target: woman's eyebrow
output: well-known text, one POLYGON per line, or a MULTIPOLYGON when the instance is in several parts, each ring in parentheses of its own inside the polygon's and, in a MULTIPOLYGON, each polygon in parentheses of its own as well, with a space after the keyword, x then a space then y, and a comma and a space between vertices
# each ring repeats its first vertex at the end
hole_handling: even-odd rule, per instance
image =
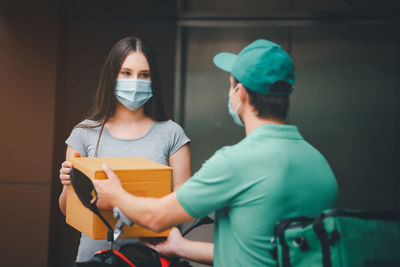
MULTIPOLYGON (((134 71, 132 69, 124 67, 122 67, 121 70, 123 70, 134 71)), ((150 73, 150 70, 146 69, 142 70, 139 70, 139 72, 146 72, 150 73)))

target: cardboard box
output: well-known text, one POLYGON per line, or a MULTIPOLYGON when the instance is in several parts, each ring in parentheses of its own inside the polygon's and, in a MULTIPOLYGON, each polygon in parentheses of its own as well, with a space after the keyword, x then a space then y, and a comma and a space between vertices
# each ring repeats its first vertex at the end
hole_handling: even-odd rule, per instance
MULTIPOLYGON (((102 167, 103 163, 107 164, 120 178, 123 188, 127 191, 137 196, 155 197, 159 198, 170 193, 172 188, 171 179, 172 168, 164 165, 144 158, 136 157, 112 158, 90 158, 83 157, 79 158, 72 158, 68 160, 72 163, 74 167, 82 172, 91 179, 107 179, 102 167)), ((67 190, 66 213, 66 222, 79 231, 93 239, 107 239, 107 228, 99 218, 91 211, 82 205, 75 193, 71 184, 67 190)), ((145 237, 168 236, 169 230, 159 233, 154 232, 134 224, 132 227, 125 226, 121 238, 134 237, 145 237)), ((113 214, 111 210, 100 210, 101 213, 112 226, 114 228, 117 221, 113 218, 113 214)))

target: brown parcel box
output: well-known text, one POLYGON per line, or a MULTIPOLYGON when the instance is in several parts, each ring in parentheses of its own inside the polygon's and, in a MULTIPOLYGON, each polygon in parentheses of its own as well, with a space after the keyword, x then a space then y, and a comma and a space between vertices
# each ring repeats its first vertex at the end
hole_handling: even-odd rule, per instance
MULTIPOLYGON (((166 195, 171 192, 171 176, 172 168, 147 159, 138 157, 104 158, 90 158, 83 157, 79 158, 70 158, 69 161, 72 162, 74 168, 78 169, 91 179, 107 179, 102 167, 103 162, 113 169, 120 179, 123 187, 127 191, 137 196, 155 197, 158 198, 166 195)), ((76 229, 93 239, 107 239, 107 228, 99 218, 91 211, 82 205, 75 193, 71 184, 67 191, 66 214, 66 222, 76 229)), ((133 237, 143 237, 168 236, 169 230, 159 233, 154 232, 134 224, 133 227, 125 226, 123 230, 122 238, 133 237)), ((113 218, 113 214, 111 210, 100 210, 101 213, 112 226, 114 228, 117 221, 113 218)))

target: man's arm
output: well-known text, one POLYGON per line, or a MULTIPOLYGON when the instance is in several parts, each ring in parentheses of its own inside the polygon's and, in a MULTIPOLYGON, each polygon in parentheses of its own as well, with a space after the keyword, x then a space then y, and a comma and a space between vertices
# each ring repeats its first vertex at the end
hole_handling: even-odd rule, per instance
POLYGON ((168 239, 165 241, 154 245, 143 240, 142 241, 148 246, 156 250, 164 256, 169 257, 178 257, 187 259, 193 261, 199 262, 204 264, 213 265, 213 250, 214 246, 213 243, 210 243, 194 241, 183 238, 180 232, 177 228, 173 228, 169 234, 168 239))
POLYGON ((94 185, 98 194, 97 207, 104 209, 111 209, 116 206, 128 217, 134 222, 155 232, 160 232, 182 223, 195 220, 184 209, 177 200, 176 193, 174 192, 164 197, 160 198, 137 197, 124 190, 119 179, 111 169, 105 165, 102 166, 108 178, 107 180, 93 180, 94 185))
POLYGON ((183 238, 178 248, 177 247, 177 251, 176 255, 179 257, 187 259, 193 261, 205 264, 212 265, 213 263, 213 253, 214 245, 213 243, 194 241, 186 239, 183 238))

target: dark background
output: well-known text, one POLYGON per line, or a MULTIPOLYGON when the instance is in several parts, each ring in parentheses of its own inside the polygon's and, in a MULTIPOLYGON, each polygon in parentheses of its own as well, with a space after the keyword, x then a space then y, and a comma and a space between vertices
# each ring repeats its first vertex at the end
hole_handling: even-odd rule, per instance
MULTIPOLYGON (((165 104, 169 115, 183 125, 192 142, 193 172, 220 146, 232 144, 243 137, 242 129, 233 125, 226 108, 228 83, 227 76, 212 66, 212 56, 221 51, 237 52, 247 44, 258 38, 266 38, 279 43, 292 55, 297 71, 297 81, 289 116, 289 122, 298 125, 303 135, 327 157, 337 177, 340 188, 340 206, 347 208, 378 209, 400 209, 398 191, 400 187, 400 40, 399 5, 397 0, 344 1, 332 0, 284 0, 280 1, 248 0, 202 0, 148 0, 144 1, 56 0, 0 0, 0 113, 3 119, 0 134, 0 230, 0 250, 1 266, 70 266, 75 257, 80 234, 64 223, 64 216, 58 211, 58 198, 61 188, 57 174, 65 155, 65 141, 74 125, 82 120, 91 105, 102 66, 109 50, 116 41, 128 35, 137 35, 148 41, 155 50, 160 70, 165 104)), ((209 239, 213 239, 211 228, 204 228, 209 239)))

